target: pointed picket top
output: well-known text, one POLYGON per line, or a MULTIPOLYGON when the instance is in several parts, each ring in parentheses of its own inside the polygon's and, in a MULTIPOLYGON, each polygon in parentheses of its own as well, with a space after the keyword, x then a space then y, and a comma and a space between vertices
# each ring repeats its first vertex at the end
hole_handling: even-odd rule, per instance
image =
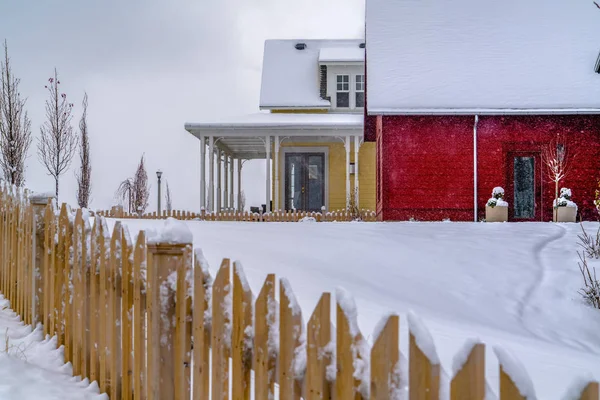
POLYGON ((468 340, 453 360, 453 378, 451 382, 451 400, 480 400, 484 398, 486 390, 485 375, 485 345, 477 340, 468 340))
POLYGON ((431 334, 425 325, 415 313, 409 312, 407 316, 409 327, 409 367, 410 371, 409 378, 409 394, 411 399, 421 400, 438 400, 440 392, 440 363, 431 334))
POLYGON ((573 382, 561 399, 565 400, 598 400, 600 397, 600 385, 591 378, 580 378, 573 382))
POLYGON ((296 297, 293 292, 291 285, 287 279, 283 278, 280 281, 280 304, 279 313, 280 317, 279 332, 279 362, 278 366, 279 374, 279 394, 281 398, 290 399, 300 399, 302 393, 301 384, 304 380, 306 369, 306 333, 302 316, 302 312, 296 297))
POLYGON ((530 400, 535 400, 536 398, 534 386, 525 368, 515 356, 501 347, 495 346, 494 351, 499 362, 500 374, 500 395, 501 399, 530 400))
POLYGON ((386 400, 392 398, 392 395, 400 390, 399 370, 398 365, 400 352, 399 351, 399 315, 392 314, 382 318, 379 323, 374 334, 374 339, 373 347, 370 354, 370 399, 375 400, 386 400))
POLYGON ((251 385, 252 353, 253 333, 253 295, 240 262, 234 262, 233 287, 233 321, 232 344, 232 395, 234 399, 246 400, 250 399, 251 385))
POLYGON ((269 274, 266 278, 255 304, 254 341, 255 397, 257 399, 266 399, 274 396, 274 389, 276 366, 276 357, 278 349, 278 337, 276 337, 277 315, 277 310, 275 306, 275 274, 269 274))

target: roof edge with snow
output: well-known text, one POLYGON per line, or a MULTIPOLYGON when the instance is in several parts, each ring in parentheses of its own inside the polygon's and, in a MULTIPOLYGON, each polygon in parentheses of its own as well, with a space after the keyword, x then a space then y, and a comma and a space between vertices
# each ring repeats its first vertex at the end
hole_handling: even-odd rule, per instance
POLYGON ((412 109, 378 108, 368 108, 368 115, 381 115, 385 116, 402 115, 495 115, 559 115, 600 114, 600 108, 416 108, 412 109))

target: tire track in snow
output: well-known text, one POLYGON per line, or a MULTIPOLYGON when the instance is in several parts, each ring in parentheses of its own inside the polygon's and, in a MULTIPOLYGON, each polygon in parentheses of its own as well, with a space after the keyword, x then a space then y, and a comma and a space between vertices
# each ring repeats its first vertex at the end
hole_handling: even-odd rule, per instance
POLYGON ((557 224, 553 224, 560 231, 535 245, 533 249, 535 254, 534 258, 537 265, 537 273, 531 286, 526 292, 520 302, 519 300, 517 313, 522 326, 531 333, 536 336, 539 336, 528 328, 525 319, 525 315, 533 297, 541 286, 544 280, 546 273, 546 266, 542 259, 542 256, 544 249, 554 242, 563 238, 567 233, 567 229, 557 224))

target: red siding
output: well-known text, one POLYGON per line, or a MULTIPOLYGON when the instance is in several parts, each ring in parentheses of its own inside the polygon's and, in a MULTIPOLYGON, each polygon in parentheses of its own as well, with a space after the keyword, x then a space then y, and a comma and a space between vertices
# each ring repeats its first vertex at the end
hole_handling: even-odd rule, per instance
MULTIPOLYGON (((382 133, 377 135, 378 149, 378 199, 377 210, 381 220, 406 220, 412 217, 421 220, 440 220, 445 218, 467 221, 473 221, 473 138, 474 116, 454 116, 434 117, 397 116, 382 118, 382 133)), ((507 176, 508 154, 512 151, 524 151, 536 153, 559 132, 580 143, 578 157, 570 174, 561 185, 573 189, 573 200, 578 204, 584 219, 596 219, 597 214, 593 204, 600 163, 600 116, 485 116, 480 118, 478 126, 478 214, 481 219, 485 214, 485 204, 494 186, 508 187, 507 176)), ((540 179, 542 197, 541 210, 541 220, 551 220, 552 212, 553 186, 544 175, 540 179)))

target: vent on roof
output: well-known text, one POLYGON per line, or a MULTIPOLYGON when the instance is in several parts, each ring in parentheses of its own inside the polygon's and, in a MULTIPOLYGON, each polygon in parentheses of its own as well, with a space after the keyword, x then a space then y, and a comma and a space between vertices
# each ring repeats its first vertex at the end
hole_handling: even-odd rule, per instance
POLYGON ((599 74, 600 74, 600 53, 599 55, 596 62, 595 68, 595 72, 599 74))
POLYGON ((304 43, 297 43, 295 46, 296 49, 299 50, 304 50, 306 48, 306 44, 304 43))
POLYGON ((364 42, 359 44, 359 48, 363 48, 363 50, 366 46, 364 42))

